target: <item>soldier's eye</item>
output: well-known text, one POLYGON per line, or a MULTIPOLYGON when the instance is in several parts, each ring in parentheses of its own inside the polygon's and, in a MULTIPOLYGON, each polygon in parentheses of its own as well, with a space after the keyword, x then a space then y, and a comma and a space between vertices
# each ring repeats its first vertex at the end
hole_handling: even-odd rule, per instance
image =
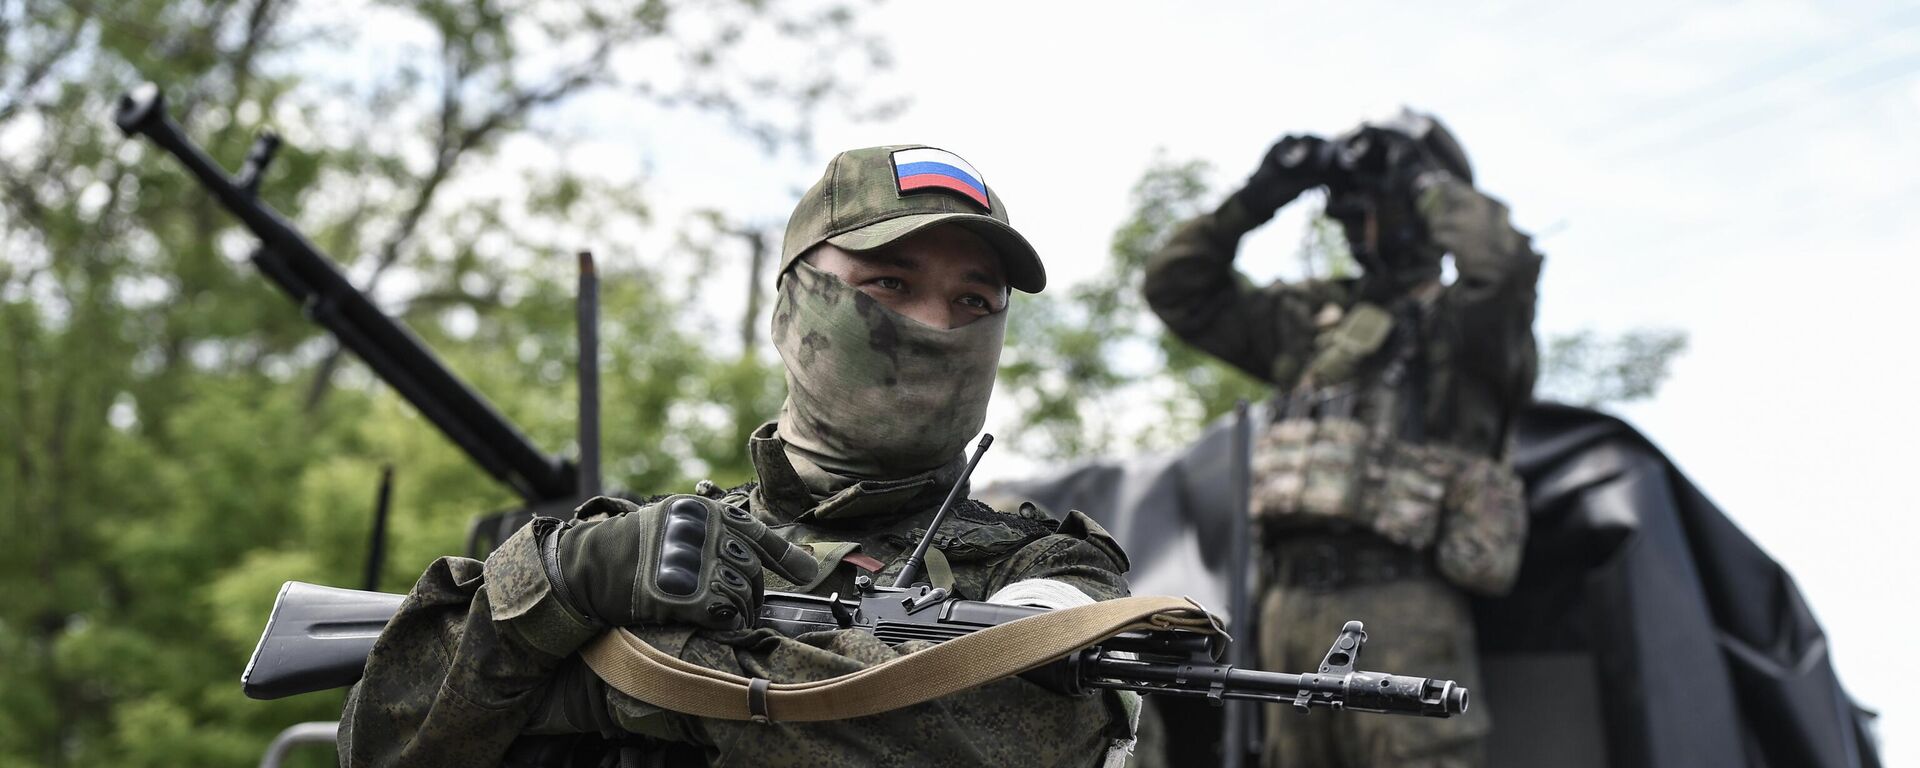
POLYGON ((991 312, 993 309, 992 305, 983 297, 977 294, 966 294, 957 299, 959 303, 965 306, 985 312, 991 312))
POLYGON ((890 291, 903 291, 907 288, 905 282, 899 278, 895 277, 879 277, 869 282, 877 286, 890 291))

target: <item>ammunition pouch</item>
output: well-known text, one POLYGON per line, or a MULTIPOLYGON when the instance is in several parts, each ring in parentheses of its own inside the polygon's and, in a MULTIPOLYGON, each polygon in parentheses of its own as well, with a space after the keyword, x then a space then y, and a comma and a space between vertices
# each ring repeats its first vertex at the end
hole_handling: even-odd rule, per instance
POLYGON ((1270 538, 1283 539, 1303 531, 1359 529, 1417 553, 1432 550, 1438 572, 1461 589, 1499 595, 1510 587, 1517 570, 1527 527, 1524 498, 1518 477, 1502 463, 1446 446, 1376 438, 1366 425, 1350 418, 1280 419, 1259 436, 1253 449, 1251 512, 1256 525, 1270 538))
POLYGON ((1463 460, 1449 488, 1445 515, 1435 553, 1436 565, 1442 575, 1457 586, 1479 594, 1498 595, 1508 592, 1518 575, 1528 524, 1524 487, 1515 472, 1505 464, 1483 456, 1462 455, 1463 460))
POLYGON ((1393 314, 1379 305, 1360 301, 1344 311, 1335 325, 1316 336, 1316 351, 1306 369, 1306 380, 1322 385, 1352 381, 1368 359, 1383 347, 1391 335, 1395 324, 1393 314))
POLYGON ((1359 423, 1344 419, 1317 420, 1301 418, 1276 421, 1257 440, 1251 458, 1251 515, 1261 525, 1354 519, 1359 467, 1365 456, 1366 431, 1359 423))

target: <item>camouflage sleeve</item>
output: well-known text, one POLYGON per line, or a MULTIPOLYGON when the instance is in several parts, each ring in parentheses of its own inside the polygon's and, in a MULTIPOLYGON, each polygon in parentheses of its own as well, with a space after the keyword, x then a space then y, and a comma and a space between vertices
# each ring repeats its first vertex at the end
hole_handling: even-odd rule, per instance
POLYGON ((1164 246, 1149 257, 1142 290, 1150 307, 1179 338, 1259 379, 1289 387, 1312 352, 1313 316, 1320 306, 1299 287, 1276 283, 1261 289, 1253 286, 1233 266, 1241 237, 1273 216, 1252 213, 1236 194, 1214 212, 1196 217, 1180 225, 1164 246))
POLYGON ((1127 596, 1129 592, 1124 575, 1130 566, 1125 554, 1108 532, 1083 512, 1071 510, 1056 533, 1030 542, 993 567, 983 594, 990 595, 1013 583, 1031 579, 1049 579, 1065 583, 1078 589, 1097 602, 1127 596))
POLYGON ((1532 247, 1529 237, 1512 226, 1507 206, 1462 181, 1446 177, 1423 190, 1419 207, 1434 240, 1453 254, 1458 277, 1443 301, 1443 318, 1452 325, 1459 373, 1473 386, 1498 395, 1499 401, 1515 408, 1529 397, 1537 370, 1537 351, 1532 329, 1537 303, 1537 286, 1543 259, 1532 247))
POLYGON ((450 557, 439 559, 421 577, 370 653, 364 678, 350 693, 341 718, 338 746, 342 766, 441 765, 497 765, 538 701, 541 688, 568 653, 598 631, 564 606, 549 592, 531 524, 507 540, 486 562, 450 557))

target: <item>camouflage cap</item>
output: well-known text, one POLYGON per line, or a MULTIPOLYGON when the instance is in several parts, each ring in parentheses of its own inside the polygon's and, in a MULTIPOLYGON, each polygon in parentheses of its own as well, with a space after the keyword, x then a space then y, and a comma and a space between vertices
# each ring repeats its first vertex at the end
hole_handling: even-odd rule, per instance
POLYGON ((784 274, 801 255, 823 241, 853 253, 877 248, 937 224, 954 223, 975 232, 997 250, 1010 286, 1029 293, 1041 292, 1047 278, 1037 252, 1010 224, 1004 204, 972 166, 950 152, 922 145, 893 145, 850 150, 839 154, 830 163, 824 175, 802 196, 787 225, 780 274, 784 274))

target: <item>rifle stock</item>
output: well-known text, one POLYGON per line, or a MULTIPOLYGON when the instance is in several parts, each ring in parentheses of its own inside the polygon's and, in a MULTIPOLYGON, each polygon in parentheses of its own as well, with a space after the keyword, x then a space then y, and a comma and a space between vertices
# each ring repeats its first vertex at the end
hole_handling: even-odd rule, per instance
POLYGON ((261 638, 242 675, 242 688, 247 697, 264 700, 352 685, 359 680, 377 637, 404 602, 404 595, 320 586, 291 580, 281 588, 261 638))

